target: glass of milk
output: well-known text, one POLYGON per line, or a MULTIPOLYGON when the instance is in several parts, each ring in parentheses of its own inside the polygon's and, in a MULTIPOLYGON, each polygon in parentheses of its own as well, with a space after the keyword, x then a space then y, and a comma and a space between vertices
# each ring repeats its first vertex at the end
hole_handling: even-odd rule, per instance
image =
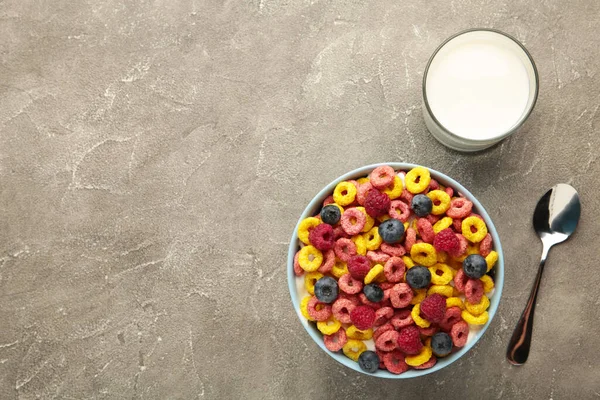
POLYGON ((532 111, 537 99, 539 83, 537 69, 531 56, 521 43, 507 34, 489 29, 475 29, 459 33, 449 38, 436 49, 426 67, 423 80, 424 115, 427 128, 438 141, 452 149, 468 152, 481 150, 492 146, 515 132, 524 122, 532 111))

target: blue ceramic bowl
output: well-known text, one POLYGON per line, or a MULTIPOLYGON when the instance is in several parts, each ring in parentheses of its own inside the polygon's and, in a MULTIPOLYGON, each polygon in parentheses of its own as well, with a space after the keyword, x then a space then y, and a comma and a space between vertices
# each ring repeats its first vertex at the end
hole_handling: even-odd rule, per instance
MULTIPOLYGON (((488 321, 463 348, 447 357, 439 359, 434 367, 424 370, 410 370, 400 375, 396 375, 384 370, 380 370, 374 374, 366 374, 382 378, 399 379, 412 378, 432 373, 448 366, 467 353, 484 334, 496 313, 501 297, 504 280, 504 260, 499 236, 489 215, 479 201, 465 188, 455 180, 440 172, 428 168, 432 177, 445 186, 451 186, 474 204, 474 211, 483 217, 492 236, 495 249, 499 256, 495 269, 495 290, 490 298, 489 317, 488 321)), ((317 329, 315 324, 309 322, 302 316, 299 306, 299 297, 296 285, 296 278, 293 272, 293 258, 299 247, 299 240, 297 235, 298 225, 302 220, 317 213, 320 209, 325 198, 332 193, 335 187, 339 182, 367 176, 373 169, 381 165, 388 165, 397 170, 409 170, 417 166, 413 164, 403 163, 384 163, 365 166, 354 170, 338 178, 329 184, 318 193, 308 205, 300 217, 292 236, 288 253, 287 268, 288 284, 293 306, 304 328, 319 347, 337 361, 349 368, 364 374, 357 363, 344 356, 342 352, 337 353, 329 351, 324 345, 322 335, 317 329)))

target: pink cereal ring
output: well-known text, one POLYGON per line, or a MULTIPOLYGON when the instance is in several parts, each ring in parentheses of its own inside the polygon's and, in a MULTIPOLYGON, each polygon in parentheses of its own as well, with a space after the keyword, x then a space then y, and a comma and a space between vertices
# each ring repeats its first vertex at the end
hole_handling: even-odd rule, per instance
POLYGON ((410 253, 410 251, 412 247, 416 242, 416 232, 413 228, 409 228, 406 230, 405 239, 405 249, 407 253, 410 253))
POLYGON ((363 286, 362 282, 351 277, 350 273, 342 275, 339 279, 338 282, 339 289, 345 293, 350 294, 355 294, 361 291, 363 286))
POLYGON ((348 209, 342 214, 340 222, 342 227, 347 234, 352 236, 356 235, 360 233, 364 227, 366 222, 366 215, 361 211, 355 208, 348 209))
POLYGON ((469 328, 468 324, 464 321, 459 321, 453 325, 450 331, 450 335, 452 339, 454 346, 458 347, 462 347, 466 344, 468 337, 469 332, 469 328))
POLYGON ((409 192, 405 187, 404 189, 400 196, 400 199, 404 200, 407 204, 412 204, 412 200, 414 196, 413 194, 409 192))
POLYGON ((459 292, 464 293, 466 284, 469 279, 469 277, 465 274, 463 269, 461 268, 460 268, 454 278, 454 286, 459 292))
POLYGON ((382 334, 387 331, 394 330, 394 328, 391 323, 388 322, 378 327, 377 328, 373 333, 373 340, 376 341, 379 337, 382 334))
POLYGON ((485 222, 482 216, 478 214, 471 212, 469 215, 469 217, 473 216, 478 218, 485 222))
POLYGON ((452 225, 455 231, 458 232, 462 232, 462 219, 453 219, 453 221, 452 225))
POLYGON ((386 262, 390 259, 389 255, 381 251, 367 251, 367 255, 366 255, 369 260, 375 263, 380 263, 382 264, 386 262))
POLYGON ((323 202, 323 207, 325 207, 327 205, 334 203, 333 195, 329 195, 331 196, 326 197, 324 201, 323 202))
POLYGON ((360 299, 356 296, 351 294, 347 294, 343 292, 340 292, 338 297, 341 298, 348 300, 353 303, 356 307, 357 306, 361 304, 360 299))
POLYGON ((381 282, 383 283, 379 283, 379 285, 384 291, 390 289, 394 286, 394 283, 388 282, 381 282))
POLYGON ((395 329, 399 330, 405 327, 412 325, 414 322, 412 318, 410 309, 403 309, 405 310, 400 310, 395 313, 391 320, 392 325, 395 329))
POLYGON ((395 176, 395 172, 392 167, 388 166, 379 166, 373 170, 369 176, 369 180, 374 187, 379 189, 383 189, 392 184, 394 180, 395 176))
POLYGON ((465 296, 468 301, 472 304, 476 304, 480 302, 484 292, 482 281, 478 279, 468 279, 465 286, 465 296))
POLYGON ((383 361, 385 366, 388 371, 394 374, 400 374, 406 372, 410 367, 405 363, 405 359, 404 355, 401 351, 397 350, 388 353, 384 355, 383 361))
POLYGON ((406 271, 406 267, 404 261, 399 257, 392 257, 384 264, 384 274, 387 280, 392 283, 396 283, 401 281, 404 277, 406 271))
POLYGON ((369 300, 368 299, 364 293, 360 293, 359 296, 359 298, 362 304, 370 307, 376 310, 380 309, 382 307, 380 303, 381 302, 376 303, 369 300))
POLYGON ((432 244, 435 236, 431 222, 425 218, 419 218, 417 222, 417 228, 421 237, 424 242, 432 244))
POLYGON ((335 252, 331 249, 325 252, 324 253, 324 259, 323 264, 319 267, 318 272, 325 274, 329 272, 330 272, 334 265, 335 261, 335 252))
POLYGON ((435 324, 431 324, 428 328, 425 328, 419 327, 419 332, 420 330, 421 335, 426 336, 432 336, 439 331, 439 326, 435 324))
POLYGON ((356 250, 356 246, 354 242, 347 238, 339 238, 336 242, 334 248, 335 255, 341 260, 345 262, 349 261, 351 257, 357 254, 356 250))
POLYGON ((383 242, 380 247, 381 251, 393 257, 400 257, 406 254, 406 251, 403 245, 399 243, 395 244, 390 244, 383 242))
POLYGON ((356 199, 358 203, 362 206, 364 206, 364 205, 368 191, 372 190, 373 188, 372 184, 370 182, 366 182, 358 186, 357 189, 356 199))
POLYGON ((343 230, 342 226, 338 225, 333 229, 334 238, 336 241, 340 238, 349 238, 349 235, 343 230))
POLYGON ((459 246, 458 250, 454 253, 451 255, 457 257, 463 255, 467 251, 468 243, 467 239, 461 234, 456 234, 456 235, 459 240, 459 246))
MULTIPOLYGON (((425 217, 432 225, 439 221, 440 217, 439 215, 429 214, 425 217)), ((462 230, 462 227, 461 228, 462 230)))
POLYGON ((459 218, 461 219, 467 217, 471 212, 473 205, 473 203, 465 198, 460 197, 451 200, 449 209, 446 211, 446 215, 452 218, 459 218))
POLYGON ((347 299, 343 298, 339 298, 332 304, 332 312, 335 318, 340 322, 346 324, 350 324, 351 322, 350 314, 356 306, 353 302, 347 299))
POLYGON ((447 187, 446 186, 445 191, 451 198, 454 196, 454 191, 452 187, 447 187))
POLYGON ((344 329, 342 328, 332 335, 324 335, 324 343, 327 349, 333 352, 340 351, 347 342, 347 336, 344 329))
POLYGON ((394 313, 394 312, 393 308, 389 307, 383 307, 376 310, 375 317, 374 326, 380 326, 386 323, 393 317, 394 313))
POLYGON ((304 271, 299 264, 298 260, 299 256, 299 252, 296 252, 293 263, 293 268, 295 276, 301 276, 304 272, 304 271))
POLYGON ((481 256, 486 257, 491 252, 492 248, 492 237, 490 233, 488 233, 480 243, 479 250, 481 256))
POLYGON ((399 335, 398 331, 393 330, 389 330, 379 335, 375 342, 375 348, 382 351, 392 351, 397 348, 397 343, 399 335))
POLYGON ((314 296, 312 296, 307 305, 307 311, 310 317, 317 321, 324 321, 330 318, 332 314, 332 310, 330 305, 318 301, 318 299, 314 296))
POLYGON ((462 310, 458 307, 451 307, 446 310, 445 316, 439 324, 440 328, 446 332, 450 331, 453 325, 462 320, 461 314, 462 310))
POLYGON ((376 353, 378 356, 380 361, 379 364, 379 369, 383 370, 387 370, 386 369, 384 362, 384 356, 388 353, 375 349, 376 353))
POLYGON ((410 206, 401 200, 392 200, 388 212, 391 218, 399 219, 403 223, 407 221, 411 214, 410 206))
POLYGON ((390 300, 394 308, 403 308, 409 306, 413 298, 413 292, 409 285, 405 283, 399 283, 390 289, 390 300))
POLYGON ((432 190, 438 190, 439 188, 439 184, 436 180, 432 178, 430 181, 429 185, 429 189, 432 190))
POLYGON ((418 366, 414 366, 413 368, 417 370, 420 370, 427 369, 432 367, 436 364, 437 360, 437 359, 433 354, 430 359, 426 362, 418 366))

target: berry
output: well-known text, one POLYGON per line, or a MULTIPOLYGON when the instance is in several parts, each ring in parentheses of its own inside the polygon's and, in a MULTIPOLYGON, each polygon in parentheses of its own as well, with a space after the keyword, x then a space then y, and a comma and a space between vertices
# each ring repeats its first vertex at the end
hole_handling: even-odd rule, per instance
POLYGON ((407 327, 400 330, 397 342, 399 349, 406 354, 418 354, 421 349, 422 349, 423 345, 420 338, 420 331, 416 326, 412 325, 407 327))
POLYGON ((421 313, 425 319, 431 322, 436 323, 441 322, 444 318, 446 310, 446 301, 444 297, 439 294, 432 294, 424 299, 420 304, 420 309, 421 313))
POLYGON ((414 289, 421 289, 427 287, 431 281, 431 273, 428 268, 419 265, 411 268, 407 271, 406 276, 406 282, 414 289))
POLYGON ((405 229, 403 223, 399 220, 392 218, 383 222, 379 225, 378 230, 379 235, 385 243, 392 244, 398 243, 401 239, 404 234, 405 229))
POLYGON ((419 194, 414 196, 411 202, 411 207, 416 216, 420 217, 424 217, 432 211, 433 203, 431 199, 425 195, 419 194))
POLYGON ((357 306, 351 311, 350 316, 351 321, 354 326, 360 330, 366 330, 372 327, 376 316, 375 311, 371 307, 367 306, 357 306))
POLYGON ((435 355, 439 357, 443 357, 447 355, 451 352, 453 344, 451 337, 446 333, 440 332, 435 334, 434 334, 431 340, 431 345, 432 351, 435 355))
POLYGON ((450 228, 446 228, 438 233, 434 238, 433 245, 437 251, 444 251, 453 256, 458 256, 457 252, 459 251, 460 247, 460 242, 455 233, 450 228))
POLYGON ((312 245, 319 250, 326 251, 332 249, 335 243, 335 237, 333 229, 331 225, 325 224, 320 224, 310 230, 309 236, 309 240, 312 245))
POLYGON ((358 362, 360 367, 363 371, 371 373, 376 373, 379 367, 380 360, 378 356, 375 351, 366 350, 359 355, 358 362))
POLYGON ((383 289, 378 285, 373 283, 371 284, 365 285, 363 289, 363 292, 368 300, 372 302, 376 303, 382 300, 384 296, 384 292, 383 289))
POLYGON ((384 193, 382 193, 375 189, 371 189, 367 194, 365 201, 364 207, 367 214, 374 218, 376 218, 384 215, 388 212, 391 202, 391 201, 388 195, 384 193))
POLYGON ((487 263, 484 257, 478 254, 473 254, 466 257, 463 262, 463 270, 467 276, 473 279, 478 279, 482 277, 487 271, 487 263))
POLYGON ((334 205, 328 205, 323 207, 320 213, 320 216, 323 223, 331 225, 334 225, 338 223, 341 217, 341 213, 339 208, 334 205))
POLYGON ((367 257, 360 255, 355 255, 350 258, 347 264, 349 272, 352 278, 362 281, 371 269, 371 265, 369 260, 367 257))
POLYGON ((326 277, 318 279, 314 286, 314 293, 316 297, 320 302, 325 303, 333 303, 337 299, 338 295, 338 286, 337 282, 334 278, 326 277))

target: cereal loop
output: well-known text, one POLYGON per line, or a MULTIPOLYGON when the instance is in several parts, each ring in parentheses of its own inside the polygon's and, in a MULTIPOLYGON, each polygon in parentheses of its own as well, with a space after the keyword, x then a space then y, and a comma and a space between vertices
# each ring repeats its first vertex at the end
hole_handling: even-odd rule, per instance
MULTIPOLYGON (((449 308, 454 307, 458 307, 462 310, 466 309, 465 308, 465 305, 460 297, 450 297, 446 299, 446 307, 449 308)), ((334 314, 335 316, 335 311, 334 314)))
POLYGON ((415 289, 413 292, 413 298, 411 302, 412 306, 418 304, 424 300, 427 295, 427 289, 415 289))
POLYGON ((346 329, 346 333, 347 337, 351 339, 364 340, 369 340, 372 338, 373 334, 373 330, 370 328, 366 330, 361 330, 357 328, 353 325, 351 325, 346 329))
POLYGON ((360 211, 365 215, 366 219, 365 225, 364 226, 361 232, 367 232, 372 229, 375 223, 375 222, 374 218, 368 215, 364 207, 359 206, 354 208, 360 211))
POLYGON ((351 236, 356 235, 360 233, 364 227, 366 223, 366 218, 365 214, 355 208, 347 209, 341 217, 340 222, 342 227, 347 234, 351 236))
POLYGON ((340 290, 347 294, 355 294, 359 293, 362 289, 363 285, 361 281, 354 279, 350 274, 346 274, 341 276, 338 280, 338 285, 340 290))
POLYGON ((404 262, 401 258, 397 257, 391 257, 385 264, 384 269, 384 273, 386 278, 388 282, 396 283, 401 281, 404 277, 406 271, 406 267, 404 262))
POLYGON ((461 219, 466 217, 470 214, 472 209, 473 203, 465 198, 459 197, 460 198, 455 198, 450 201, 450 206, 446 212, 446 215, 454 219, 461 219))
POLYGON ((344 329, 340 329, 332 335, 324 335, 324 343, 327 349, 334 352, 341 350, 346 343, 347 339, 346 333, 344 329))
POLYGON ((410 252, 412 248, 416 242, 416 231, 411 227, 407 228, 405 228, 405 247, 406 251, 410 253, 410 252))
POLYGON ((309 240, 309 236, 310 230, 321 223, 320 219, 313 217, 308 217, 300 222, 297 233, 300 240, 305 244, 310 244, 309 240))
POLYGON ((382 239, 378 232, 378 227, 373 227, 373 228, 362 236, 364 237, 366 244, 366 249, 369 250, 375 250, 379 249, 379 248, 382 243, 382 239))
POLYGON ((310 316, 308 312, 307 306, 312 297, 313 296, 305 296, 301 301, 300 306, 300 310, 302 314, 307 320, 311 321, 315 321, 315 319, 310 316))
POLYGON ((299 255, 298 260, 300 267, 304 270, 308 272, 312 272, 318 270, 321 265, 323 261, 323 257, 322 252, 310 245, 304 247, 299 251, 299 255))
POLYGON ((352 240, 345 238, 341 238, 336 241, 334 246, 334 250, 336 257, 345 262, 348 262, 351 257, 357 254, 356 246, 352 240))
POLYGON ((324 321, 318 321, 317 324, 317 328, 322 334, 327 335, 332 335, 336 333, 341 327, 341 323, 333 318, 334 317, 330 317, 328 320, 324 321))
POLYGON ((394 200, 390 203, 390 207, 388 212, 390 217, 397 219, 404 223, 407 222, 410 216, 411 212, 410 206, 401 200, 394 200))
POLYGON ((359 340, 352 339, 347 341, 343 348, 343 352, 346 356, 354 361, 358 361, 358 359, 361 353, 367 350, 366 344, 359 340))
POLYGON ((361 185, 365 183, 370 183, 370 181, 368 177, 363 177, 358 179, 357 178, 357 182, 360 186, 361 185))
POLYGON ((465 302, 465 306, 467 311, 474 316, 478 316, 480 315, 489 308, 490 304, 490 302, 487 296, 483 295, 479 303, 472 304, 469 301, 465 302))
POLYGON ((332 313, 330 305, 323 303, 319 302, 315 296, 312 296, 308 302, 307 307, 307 311, 310 317, 317 321, 324 321, 331 317, 332 313))
POLYGON ((337 278, 339 278, 345 274, 349 273, 346 262, 341 261, 337 260, 332 268, 331 273, 337 278))
POLYGON ((399 243, 395 244, 390 244, 383 242, 381 245, 381 251, 393 257, 401 257, 405 255, 406 251, 403 245, 399 243))
POLYGON ((366 182, 358 185, 356 199, 358 203, 362 206, 364 206, 366 199, 367 193, 374 188, 370 182, 366 182))
POLYGON ((378 282, 383 281, 385 280, 384 271, 384 267, 380 264, 376 264, 376 265, 372 267, 370 271, 367 274, 364 279, 364 283, 369 284, 373 282, 378 282))
POLYGON ((435 265, 429 268, 431 275, 431 282, 435 285, 446 285, 451 282, 453 278, 453 274, 451 268, 445 264, 441 263, 436 263, 435 265))
POLYGON ((351 322, 350 314, 356 306, 353 302, 347 299, 343 298, 339 298, 332 304, 332 312, 335 319, 345 324, 350 324, 351 322))
POLYGON ((492 237, 490 233, 488 233, 480 243, 479 250, 480 255, 484 257, 488 256, 492 250, 492 237))
POLYGON ((367 251, 367 255, 366 255, 369 260, 375 263, 384 263, 388 261, 390 257, 389 255, 383 252, 379 251, 367 251))
POLYGON ((453 297, 454 292, 453 291, 453 287, 449 285, 433 285, 428 289, 427 294, 428 296, 436 293, 441 295, 447 298, 449 297, 453 297))
POLYGON ((437 261, 440 263, 446 263, 448 260, 448 254, 444 251, 437 251, 437 261))
POLYGON ((310 272, 305 275, 304 282, 306 290, 312 295, 314 295, 314 286, 317 281, 324 276, 324 275, 316 271, 314 272, 310 272))
POLYGON ((394 182, 394 179, 396 176, 394 169, 390 166, 384 165, 385 166, 380 166, 376 168, 370 173, 369 178, 370 182, 375 188, 379 189, 383 189, 394 182))
POLYGON ((457 272, 454 278, 454 287, 460 292, 464 292, 465 290, 465 286, 469 279, 469 277, 465 274, 463 269, 461 267, 457 272))
POLYGON ((331 250, 326 251, 324 255, 324 259, 323 264, 319 267, 318 272, 322 273, 323 274, 327 273, 331 271, 335 263, 335 254, 332 248, 331 250))
POLYGON ((444 214, 448 210, 450 206, 451 200, 450 196, 445 192, 441 190, 433 190, 426 195, 432 200, 433 204, 431 213, 435 215, 440 215, 444 214))
POLYGON ((383 307, 375 311, 375 320, 373 324, 375 327, 382 325, 386 323, 394 316, 394 312, 393 308, 389 307, 383 307))
POLYGON ((410 305, 413 298, 413 293, 411 288, 408 284, 404 283, 399 283, 390 288, 390 299, 391 303, 394 308, 402 308, 406 307, 410 305))
POLYGON ((452 218, 448 217, 443 217, 433 225, 433 230, 435 234, 439 233, 439 232, 452 226, 453 221, 452 218))
POLYGON ((379 337, 385 332, 392 330, 394 330, 394 326, 390 323, 385 323, 387 324, 382 325, 375 330, 373 334, 373 340, 376 342, 379 337))
POLYGON ((341 182, 336 185, 333 195, 334 202, 342 206, 346 206, 352 204, 355 199, 357 190, 355 185, 349 182, 341 182))
POLYGON ((480 280, 483 285, 483 289, 485 293, 489 293, 494 287, 495 286, 494 282, 490 276, 489 275, 485 275, 480 278, 480 280))
POLYGON ((415 167, 409 171, 406 175, 405 180, 406 187, 409 192, 413 194, 417 194, 422 192, 429 187, 429 184, 431 179, 429 170, 423 167, 415 167))
POLYGON ((419 354, 411 356, 406 356, 405 361, 407 365, 415 367, 424 364, 429 361, 432 356, 432 350, 431 348, 427 346, 423 346, 423 347, 419 353, 419 354))
POLYGON ((461 315, 464 321, 465 321, 469 324, 474 325, 484 325, 489 319, 489 315, 487 311, 485 311, 481 314, 477 316, 472 315, 472 314, 467 311, 462 311, 461 315))
POLYGON ((395 348, 396 350, 399 334, 396 330, 389 330, 378 336, 375 342, 375 348, 382 351, 393 351, 395 348))
POLYGON ((420 304, 415 304, 411 312, 411 316, 413 320, 417 326, 423 328, 427 328, 430 326, 430 322, 420 316, 420 304))
POLYGON ((479 218, 474 216, 471 216, 464 219, 461 226, 462 230, 462 235, 468 240, 474 243, 478 243, 487 235, 488 231, 485 222, 479 218), (475 229, 475 232, 472 231, 472 228, 475 229))
POLYGON ((293 264, 293 270, 296 277, 301 276, 304 272, 304 271, 301 267, 298 261, 299 255, 299 251, 295 253, 293 264))
POLYGON ((383 355, 383 362, 386 369, 391 373, 398 375, 405 372, 410 368, 407 364, 404 359, 404 355, 400 350, 396 350, 390 352, 383 355))
POLYGON ((364 239, 363 235, 357 234, 359 235, 354 235, 351 239, 355 245, 357 254, 362 255, 366 255, 367 250, 365 238, 364 239))
POLYGON ((417 370, 420 370, 432 368, 437 362, 437 359, 433 354, 430 359, 427 362, 417 366, 412 367, 417 370))
POLYGON ((462 321, 461 314, 462 311, 460 307, 456 306, 447 308, 445 315, 441 322, 439 324, 440 328, 447 332, 450 331, 453 325, 461 321, 462 321))
POLYGON ((431 222, 425 218, 419 218, 417 221, 417 229, 423 241, 430 244, 432 243, 435 237, 435 233, 432 226, 431 222))
POLYGON ((410 251, 411 257, 415 263, 423 265, 428 267, 436 264, 437 260, 437 256, 435 248, 431 244, 425 243, 417 243, 412 246, 410 251))
POLYGON ((498 253, 495 251, 491 251, 485 258, 487 265, 487 272, 489 272, 495 265, 498 259, 498 253))
POLYGON ((469 279, 465 285, 465 291, 464 291, 466 299, 473 304, 479 303, 483 295, 484 291, 482 282, 478 279, 469 279))
POLYGON ((390 199, 394 200, 400 197, 402 193, 403 189, 403 184, 401 178, 396 175, 394 178, 393 183, 382 190, 383 193, 387 194, 390 199))
POLYGON ((407 256, 403 256, 402 259, 404 262, 407 269, 409 269, 415 266, 416 265, 413 260, 409 257, 407 256))
POLYGON ((463 321, 458 321, 460 322, 455 323, 450 330, 450 335, 452 339, 454 346, 459 347, 463 347, 466 343, 468 339, 469 327, 467 322, 463 321))

